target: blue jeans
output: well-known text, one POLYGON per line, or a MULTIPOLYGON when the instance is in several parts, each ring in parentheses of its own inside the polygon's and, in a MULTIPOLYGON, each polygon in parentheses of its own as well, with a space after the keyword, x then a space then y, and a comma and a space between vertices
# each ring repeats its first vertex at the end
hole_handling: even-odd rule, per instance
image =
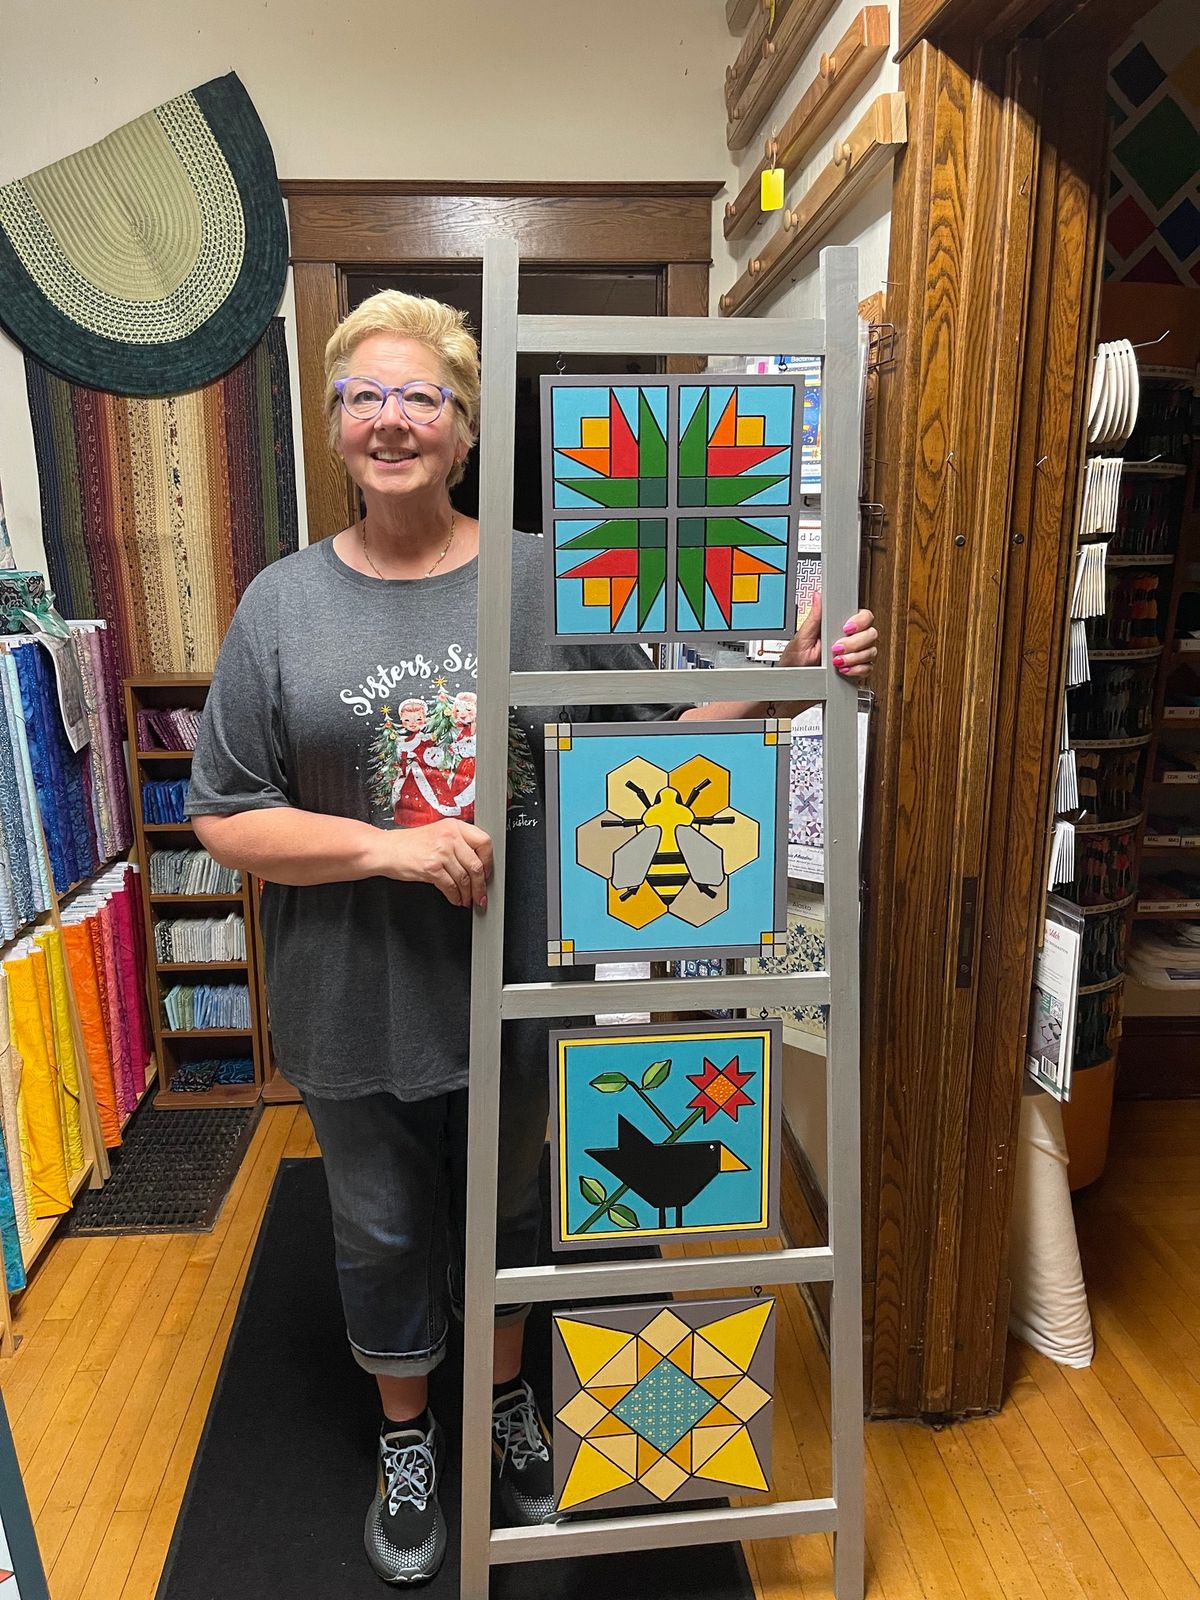
MULTIPOLYGON (((333 1219, 336 1267, 350 1345, 357 1363, 370 1373, 407 1378, 427 1374, 444 1358, 447 1299, 461 1316, 465 1226, 467 1089, 411 1103, 384 1092, 345 1101, 304 1096, 324 1159, 333 1219)), ((539 1071, 502 1079, 497 1207, 497 1267, 514 1267, 535 1264, 540 1223, 539 1171, 547 1122, 547 1073, 543 1057, 539 1071)), ((497 1325, 524 1320, 529 1306, 498 1306, 497 1325)))

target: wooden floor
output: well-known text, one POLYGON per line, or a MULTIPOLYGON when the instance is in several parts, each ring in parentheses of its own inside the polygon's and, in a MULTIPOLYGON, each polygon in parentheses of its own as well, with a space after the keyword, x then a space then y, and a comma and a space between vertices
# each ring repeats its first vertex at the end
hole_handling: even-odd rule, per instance
MULTIPOLYGON (((913 1425, 873 1424, 867 1428, 868 1594, 890 1600, 1187 1600, 1200 1594, 1200 1102, 1120 1106, 1107 1175, 1077 1206, 1098 1344, 1094 1368, 1073 1373, 1013 1345, 1009 1396, 999 1416, 935 1432, 913 1425)), ((54 1246, 16 1311, 21 1347, 0 1377, 54 1600, 153 1600, 270 1186, 280 1158, 314 1153, 305 1113, 279 1106, 266 1111, 230 1198, 212 1234, 62 1241, 54 1246)), ((786 1291, 779 1334, 775 1476, 782 1495, 829 1493, 828 1370, 819 1344, 796 1292, 786 1291)), ((760 1592, 768 1600, 831 1596, 829 1540, 762 1541, 747 1551, 760 1592)))

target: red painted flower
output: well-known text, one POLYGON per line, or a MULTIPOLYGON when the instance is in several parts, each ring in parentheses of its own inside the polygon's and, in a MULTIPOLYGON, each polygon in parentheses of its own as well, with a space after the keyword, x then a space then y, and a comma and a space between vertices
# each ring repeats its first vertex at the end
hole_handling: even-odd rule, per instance
POLYGON ((740 1108, 753 1105, 754 1101, 743 1090, 743 1086, 754 1076, 753 1072, 738 1071, 736 1055, 724 1068, 719 1069, 705 1057, 703 1073, 696 1075, 687 1074, 689 1081, 696 1085, 698 1093, 688 1104, 688 1108, 702 1110, 705 1124, 719 1112, 724 1110, 736 1123, 740 1108))

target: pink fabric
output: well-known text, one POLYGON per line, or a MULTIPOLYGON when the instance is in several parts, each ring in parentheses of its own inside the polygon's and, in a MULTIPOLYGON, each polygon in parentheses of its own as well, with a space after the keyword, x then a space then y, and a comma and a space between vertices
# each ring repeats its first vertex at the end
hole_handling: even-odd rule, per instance
POLYGON ((114 932, 117 964, 122 994, 122 1013, 126 1022, 133 1085, 138 1096, 144 1093, 146 1085, 146 1068, 153 1048, 148 1036, 145 990, 137 960, 133 899, 127 887, 113 894, 110 904, 114 932))
POLYGON ((133 839, 133 824, 122 743, 124 735, 124 712, 121 700, 113 639, 107 629, 97 629, 87 637, 93 641, 97 672, 97 696, 114 828, 118 853, 129 846, 133 839))
POLYGON ((123 1003, 115 917, 110 902, 99 909, 96 919, 100 925, 106 986, 108 991, 112 1057, 122 1115, 127 1115, 135 1109, 137 1101, 134 1067, 134 1046, 123 1003))

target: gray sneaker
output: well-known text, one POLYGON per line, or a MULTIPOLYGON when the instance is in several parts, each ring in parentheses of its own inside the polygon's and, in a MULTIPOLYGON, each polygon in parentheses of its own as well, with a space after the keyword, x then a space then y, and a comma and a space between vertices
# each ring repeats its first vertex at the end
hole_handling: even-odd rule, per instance
POLYGON ((365 1548, 373 1571, 386 1582, 397 1585, 428 1583, 440 1569, 446 1546, 446 1526, 436 1493, 445 1453, 443 1434, 434 1420, 427 1434, 403 1424, 380 1436, 377 1490, 366 1517, 365 1548))
POLYGON ((493 1476, 494 1498, 501 1526, 534 1526, 558 1521, 554 1495, 554 1470, 550 1442, 529 1384, 520 1378, 511 1390, 494 1400, 492 1419, 493 1476))

